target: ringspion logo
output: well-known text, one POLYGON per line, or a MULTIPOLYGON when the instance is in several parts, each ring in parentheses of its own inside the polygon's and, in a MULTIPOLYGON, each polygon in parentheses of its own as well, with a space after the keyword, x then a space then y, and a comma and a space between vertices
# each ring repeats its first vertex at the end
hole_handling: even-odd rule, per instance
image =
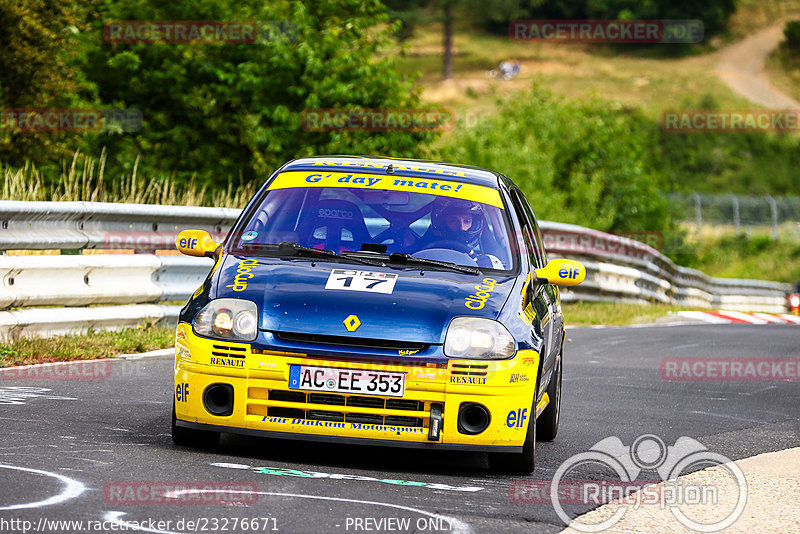
POLYGON ((613 528, 628 511, 647 504, 669 509, 675 519, 687 528, 700 532, 717 532, 731 526, 743 513, 748 493, 747 482, 741 468, 727 457, 709 450, 697 440, 686 436, 678 438, 673 445, 667 446, 663 440, 655 435, 647 434, 637 437, 628 447, 616 435, 597 442, 587 451, 573 455, 558 467, 548 487, 540 481, 513 481, 509 487, 509 499, 513 502, 538 503, 548 499, 564 524, 579 532, 594 533, 613 528), (613 503, 614 508, 594 522, 588 517, 572 518, 563 505, 576 503, 585 504, 613 503), (711 483, 681 476, 705 468, 716 469, 711 483), (599 468, 611 473, 602 480, 587 479, 586 473, 596 473, 599 468), (659 476, 654 480, 640 480, 640 475, 645 472, 655 472, 659 476), (700 506, 706 513, 696 514, 700 506), (728 498, 733 491, 735 499, 728 498))

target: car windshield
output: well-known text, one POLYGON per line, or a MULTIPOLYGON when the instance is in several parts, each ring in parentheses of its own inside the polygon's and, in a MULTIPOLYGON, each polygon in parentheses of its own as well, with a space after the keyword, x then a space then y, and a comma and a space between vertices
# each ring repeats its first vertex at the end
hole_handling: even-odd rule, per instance
MULTIPOLYGON (((231 253, 248 254, 278 254, 280 249, 270 246, 285 242, 342 253, 362 251, 388 261, 382 254, 401 253, 424 259, 435 260, 484 269, 511 270, 515 268, 509 236, 510 225, 498 191, 488 187, 435 180, 409 180, 388 178, 385 189, 367 187, 361 183, 352 185, 329 180, 331 185, 315 183, 310 187, 285 187, 290 181, 280 179, 291 173, 284 173, 273 182, 258 206, 250 211, 249 219, 231 237, 229 244, 231 253), (443 185, 455 184, 440 193, 425 193, 407 190, 420 183, 443 185), (468 189, 455 196, 455 187, 468 189)), ((365 184, 369 184, 369 176, 363 176, 365 184)))

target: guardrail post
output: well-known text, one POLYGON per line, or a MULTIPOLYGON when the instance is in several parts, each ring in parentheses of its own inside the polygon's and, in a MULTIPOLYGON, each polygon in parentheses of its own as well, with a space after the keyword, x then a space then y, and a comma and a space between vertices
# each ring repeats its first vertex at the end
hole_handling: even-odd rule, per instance
POLYGON ((772 217, 772 240, 778 240, 778 231, 777 208, 777 204, 775 200, 772 196, 768 195, 767 194, 767 198, 770 204, 771 213, 772 217))
POLYGON ((698 231, 699 231, 702 225, 701 198, 697 192, 693 194, 695 202, 695 211, 696 223, 698 231))

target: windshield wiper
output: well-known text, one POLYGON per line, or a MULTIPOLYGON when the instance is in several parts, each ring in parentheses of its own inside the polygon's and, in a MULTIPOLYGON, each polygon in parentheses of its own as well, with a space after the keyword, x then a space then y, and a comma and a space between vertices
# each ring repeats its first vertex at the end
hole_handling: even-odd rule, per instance
POLYGON ((295 242, 283 242, 279 244, 243 244, 241 248, 248 250, 276 250, 279 254, 295 256, 303 255, 316 256, 321 256, 325 258, 337 258, 373 266, 385 266, 385 263, 378 261, 372 261, 357 257, 348 256, 344 256, 331 250, 323 249, 318 249, 301 245, 295 242))
POLYGON ((481 274, 481 272, 478 268, 474 267, 460 265, 455 263, 436 260, 416 257, 406 253, 400 253, 396 252, 389 255, 389 261, 393 263, 398 263, 426 265, 434 266, 475 275, 481 274))

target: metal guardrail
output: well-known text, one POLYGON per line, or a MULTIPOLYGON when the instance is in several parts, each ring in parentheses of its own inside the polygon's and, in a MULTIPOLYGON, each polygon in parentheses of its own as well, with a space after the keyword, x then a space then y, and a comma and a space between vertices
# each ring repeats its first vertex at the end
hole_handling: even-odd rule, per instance
POLYGON ((542 221, 540 225, 546 249, 551 255, 564 256, 581 260, 587 266, 587 281, 580 285, 564 291, 564 300, 603 300, 613 299, 670 303, 696 307, 710 307, 744 311, 773 312, 785 312, 786 296, 790 289, 790 284, 758 280, 713 278, 698 270, 677 266, 668 258, 650 246, 631 239, 571 224, 542 221))
POLYGON ((0 201, 0 250, 33 250, 54 249, 69 250, 92 249, 123 249, 156 250, 174 248, 174 237, 181 230, 193 228, 202 229, 214 234, 224 235, 239 215, 239 209, 115 203, 78 202, 0 201))
POLYGON ((80 306, 104 304, 137 304, 184 300, 203 282, 213 264, 213 259, 149 254, 99 254, 95 255, 60 256, 56 255, 0 256, 0 275, 4 283, 0 287, 0 310, 22 307, 45 306, 80 306))
MULTIPOLYGON (((141 320, 174 321, 180 307, 157 304, 187 299, 202 282, 212 265, 211 259, 149 254, 95 254, 87 255, 48 255, 0 256, 0 338, 67 333, 71 331, 134 325, 141 320)), ((645 243, 574 225, 544 221, 539 222, 549 254, 583 260, 588 272, 584 284, 563 292, 564 301, 603 300, 674 303, 694 307, 711 307, 745 311, 784 312, 788 284, 762 281, 713 278, 697 270, 680 267, 645 243)), ((181 229, 204 228, 221 241, 241 211, 237 209, 82 202, 34 202, 0 201, 0 250, 42 250, 121 249, 143 251, 174 249, 174 237, 181 229)))

